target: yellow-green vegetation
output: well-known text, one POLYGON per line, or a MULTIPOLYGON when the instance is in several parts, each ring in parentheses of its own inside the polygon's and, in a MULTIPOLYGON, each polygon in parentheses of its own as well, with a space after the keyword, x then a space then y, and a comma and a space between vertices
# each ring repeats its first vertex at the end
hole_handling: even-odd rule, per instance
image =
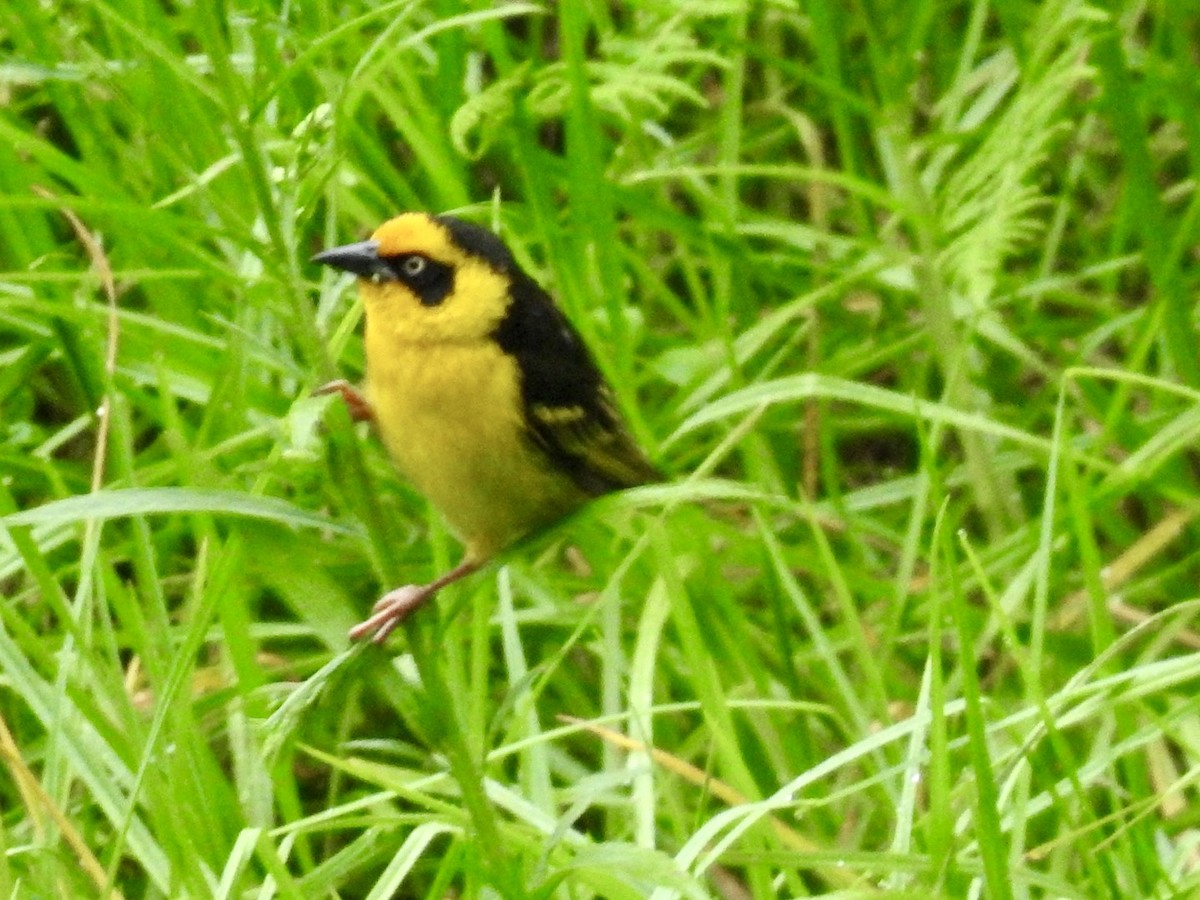
POLYGON ((0 897, 331 897, 1183 897, 1198 892, 1200 566, 1200 375, 1196 321, 1200 146, 1200 10, 1188 2, 735 2, 196 2, 12 0, 0 6, 0 897), (669 480, 606 496, 436 597, 379 646, 346 638, 383 590, 446 572, 462 550, 418 492, 397 477, 377 436, 317 385, 363 376, 362 310, 349 279, 308 260, 405 210, 448 214, 498 230, 522 268, 550 290, 592 349, 636 440, 669 480))

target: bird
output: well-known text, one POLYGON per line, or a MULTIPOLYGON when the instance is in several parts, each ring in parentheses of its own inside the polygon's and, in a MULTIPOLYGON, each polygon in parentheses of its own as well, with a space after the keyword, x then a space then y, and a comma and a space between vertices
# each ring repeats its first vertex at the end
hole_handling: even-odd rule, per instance
POLYGON ((381 224, 367 240, 323 250, 311 260, 355 275, 364 310, 365 385, 361 390, 342 378, 317 390, 342 396, 353 419, 373 422, 397 470, 431 502, 466 549, 460 564, 426 584, 409 584, 384 593, 368 618, 350 630, 350 639, 380 642, 442 588, 469 575, 521 539, 548 526, 600 495, 664 479, 634 439, 616 404, 614 393, 575 327, 536 280, 523 271, 502 239, 490 229, 453 216, 408 211, 381 224))

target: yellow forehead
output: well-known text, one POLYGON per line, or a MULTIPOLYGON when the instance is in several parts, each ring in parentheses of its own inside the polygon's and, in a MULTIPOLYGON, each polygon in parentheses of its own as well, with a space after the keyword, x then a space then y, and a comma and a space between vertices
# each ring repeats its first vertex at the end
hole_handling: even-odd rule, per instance
POLYGON ((422 213, 405 213, 382 224, 372 235, 381 257, 392 257, 415 253, 453 267, 454 287, 444 301, 433 307, 426 306, 400 281, 375 282, 369 279, 359 279, 359 289, 366 308, 368 368, 374 358, 384 358, 402 344, 424 344, 486 340, 503 317, 510 301, 508 276, 496 270, 483 259, 467 252, 454 242, 448 229, 429 215, 422 213))
POLYGON ((464 254, 452 241, 448 230, 425 213, 405 213, 381 224, 372 235, 372 239, 378 242, 380 256, 388 257, 411 253, 418 253, 439 261, 450 263, 463 262, 464 254))

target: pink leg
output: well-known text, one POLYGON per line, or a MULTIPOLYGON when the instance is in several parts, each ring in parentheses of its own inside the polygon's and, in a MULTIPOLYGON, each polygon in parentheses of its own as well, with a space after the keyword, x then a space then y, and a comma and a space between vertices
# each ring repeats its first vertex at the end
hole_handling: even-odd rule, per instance
POLYGON ((340 395, 345 403, 353 421, 357 422, 366 421, 374 421, 375 415, 370 403, 360 391, 343 378, 327 383, 315 389, 313 395, 322 395, 335 393, 340 395))
POLYGON ((406 585, 388 592, 375 605, 373 615, 350 630, 349 636, 354 642, 370 635, 373 643, 382 644, 394 629, 442 588, 473 573, 481 567, 481 562, 469 558, 463 560, 458 566, 426 585, 406 585))

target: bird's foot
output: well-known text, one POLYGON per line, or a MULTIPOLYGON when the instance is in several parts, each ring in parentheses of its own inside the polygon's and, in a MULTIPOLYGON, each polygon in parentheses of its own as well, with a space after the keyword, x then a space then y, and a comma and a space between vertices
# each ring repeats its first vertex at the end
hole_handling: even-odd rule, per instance
POLYGON ((371 616, 350 630, 349 635, 351 640, 357 641, 369 636, 374 643, 382 644, 394 629, 433 595, 436 589, 433 585, 406 585, 390 591, 381 598, 375 605, 371 616))
POLYGON ((339 394, 343 400, 353 421, 357 422, 368 421, 374 421, 375 415, 372 407, 366 396, 345 379, 338 379, 320 386, 313 391, 313 395, 339 394))
POLYGON ((374 605, 373 615, 349 631, 350 639, 356 641, 368 636, 377 644, 382 644, 394 629, 404 622, 406 618, 423 605, 437 592, 444 587, 467 576, 480 568, 484 562, 469 555, 458 566, 426 585, 408 585, 389 591, 374 605))

